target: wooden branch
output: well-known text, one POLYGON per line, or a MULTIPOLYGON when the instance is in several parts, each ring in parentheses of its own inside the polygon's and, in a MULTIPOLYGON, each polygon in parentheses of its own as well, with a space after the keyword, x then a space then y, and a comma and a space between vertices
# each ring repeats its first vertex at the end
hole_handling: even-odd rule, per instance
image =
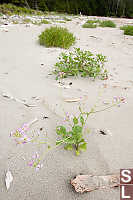
POLYGON ((104 189, 112 189, 110 188, 118 187, 119 185, 120 178, 119 175, 110 175, 102 176, 86 175, 77 175, 75 179, 71 180, 71 185, 74 187, 76 192, 81 193, 87 192, 91 192, 95 190, 104 189))

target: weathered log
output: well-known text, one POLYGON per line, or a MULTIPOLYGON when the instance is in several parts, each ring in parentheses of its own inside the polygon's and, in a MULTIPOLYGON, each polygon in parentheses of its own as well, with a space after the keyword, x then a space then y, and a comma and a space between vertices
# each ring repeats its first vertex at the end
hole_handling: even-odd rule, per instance
POLYGON ((89 192, 100 189, 107 189, 115 187, 118 187, 119 185, 120 179, 119 175, 110 175, 102 176, 86 175, 77 175, 75 179, 71 180, 71 183, 73 187, 74 187, 76 192, 81 193, 85 192, 89 192))

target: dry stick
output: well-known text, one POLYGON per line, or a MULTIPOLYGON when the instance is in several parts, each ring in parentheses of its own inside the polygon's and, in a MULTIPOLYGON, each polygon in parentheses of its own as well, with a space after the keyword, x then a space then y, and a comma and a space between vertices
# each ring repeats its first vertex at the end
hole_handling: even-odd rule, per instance
POLYGON ((71 181, 72 186, 74 187, 76 192, 80 193, 89 192, 100 189, 110 189, 116 187, 120 186, 119 185, 120 180, 120 176, 115 174, 111 175, 100 176, 88 175, 81 175, 75 176, 77 177, 72 180, 71 181))

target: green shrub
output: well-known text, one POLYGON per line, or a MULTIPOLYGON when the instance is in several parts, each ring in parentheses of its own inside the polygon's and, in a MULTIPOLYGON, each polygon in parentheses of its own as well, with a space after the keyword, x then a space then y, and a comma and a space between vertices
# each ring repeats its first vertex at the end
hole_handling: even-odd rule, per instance
POLYGON ((43 20, 42 19, 40 23, 43 24, 50 24, 50 22, 48 20, 44 19, 43 20))
POLYGON ((30 19, 26 18, 24 19, 23 20, 23 24, 33 23, 32 22, 30 19))
POLYGON ((109 20, 105 21, 101 21, 100 23, 100 27, 110 27, 115 28, 116 26, 116 25, 113 21, 109 20))
POLYGON ((129 35, 133 36, 133 26, 129 25, 126 25, 119 28, 122 30, 124 30, 124 35, 129 35))
POLYGON ((52 27, 45 29, 45 31, 41 33, 41 36, 40 34, 39 39, 40 45, 43 45, 47 47, 58 47, 67 49, 72 45, 74 44, 76 38, 73 35, 73 34, 69 32, 66 28, 59 27, 55 26, 57 27, 52 27))
POLYGON ((68 21, 72 21, 72 19, 65 17, 63 17, 63 20, 68 21))
POLYGON ((89 20, 84 24, 81 26, 84 28, 96 28, 99 22, 99 20, 89 20))
POLYGON ((83 51, 79 49, 81 48, 75 48, 74 52, 64 53, 63 52, 59 58, 59 63, 58 61, 55 65, 55 69, 54 73, 57 75, 56 79, 61 78, 65 78, 69 76, 78 76, 79 74, 83 77, 90 76, 88 77, 93 77, 94 79, 97 77, 103 79, 107 78, 107 70, 104 69, 104 63, 106 62, 106 58, 100 54, 94 55, 89 51, 83 51))
POLYGON ((85 23, 85 25, 84 23, 82 27, 85 28, 96 28, 98 26, 95 24, 91 24, 85 23))

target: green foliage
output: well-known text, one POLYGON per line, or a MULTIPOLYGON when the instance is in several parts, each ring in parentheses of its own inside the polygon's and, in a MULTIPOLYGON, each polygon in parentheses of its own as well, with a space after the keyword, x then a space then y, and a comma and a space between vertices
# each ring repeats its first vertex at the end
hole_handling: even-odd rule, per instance
POLYGON ((32 23, 32 22, 29 18, 25 18, 24 20, 23 18, 23 24, 25 24, 32 23))
POLYGON ((32 10, 33 9, 28 9, 23 7, 19 7, 12 4, 1 4, 0 7, 0 13, 7 15, 15 15, 13 14, 21 15, 25 14, 30 15, 39 15, 44 14, 40 11, 32 10))
POLYGON ((94 79, 97 77, 103 79, 107 78, 107 71, 108 70, 104 69, 104 64, 106 61, 106 57, 100 54, 94 55, 89 51, 83 51, 79 49, 81 48, 75 48, 74 52, 64 53, 61 54, 59 58, 59 63, 58 61, 55 65, 55 69, 54 73, 57 75, 56 79, 61 78, 65 78, 69 76, 78 76, 79 74, 83 77, 90 76, 88 77, 93 77, 94 79))
POLYGON ((73 34, 69 32, 66 28, 59 27, 55 26, 57 27, 52 27, 45 29, 45 31, 41 33, 41 36, 40 34, 39 39, 40 45, 43 45, 47 47, 58 47, 67 49, 72 45, 74 44, 76 38, 73 35, 73 34))
POLYGON ((81 151, 86 151, 87 147, 87 144, 84 138, 83 137, 83 133, 85 124, 88 118, 88 116, 93 112, 86 113, 82 112, 81 108, 79 108, 80 112, 78 117, 74 116, 72 118, 72 122, 68 115, 66 118, 66 121, 70 123, 70 125, 71 129, 67 131, 67 128, 64 126, 57 126, 56 128, 56 132, 61 138, 61 139, 56 141, 56 145, 59 145, 64 144, 64 149, 67 150, 75 150, 76 155, 79 155, 81 151))
POLYGON ((119 28, 122 30, 124 30, 124 35, 129 35, 133 36, 133 26, 129 25, 126 25, 119 28))
POLYGON ((72 19, 65 17, 63 17, 63 20, 68 21, 72 21, 72 19))
POLYGON ((116 26, 116 25, 113 21, 109 20, 105 20, 107 21, 101 21, 100 23, 100 27, 110 27, 115 28, 116 26))
POLYGON ((64 12, 62 13, 66 12, 70 14, 79 14, 81 10, 81 12, 85 15, 102 16, 119 16, 117 17, 124 16, 130 18, 132 18, 133 16, 133 0, 87 0, 1 0, 0 2, 3 3, 10 3, 14 4, 18 6, 29 7, 29 6, 34 9, 38 9, 43 11, 47 11, 64 12))
POLYGON ((84 24, 83 25, 82 27, 85 28, 96 28, 99 22, 99 20, 86 20, 88 21, 84 24))
POLYGON ((42 19, 40 23, 43 24, 50 24, 50 22, 48 20, 44 19, 42 19))

